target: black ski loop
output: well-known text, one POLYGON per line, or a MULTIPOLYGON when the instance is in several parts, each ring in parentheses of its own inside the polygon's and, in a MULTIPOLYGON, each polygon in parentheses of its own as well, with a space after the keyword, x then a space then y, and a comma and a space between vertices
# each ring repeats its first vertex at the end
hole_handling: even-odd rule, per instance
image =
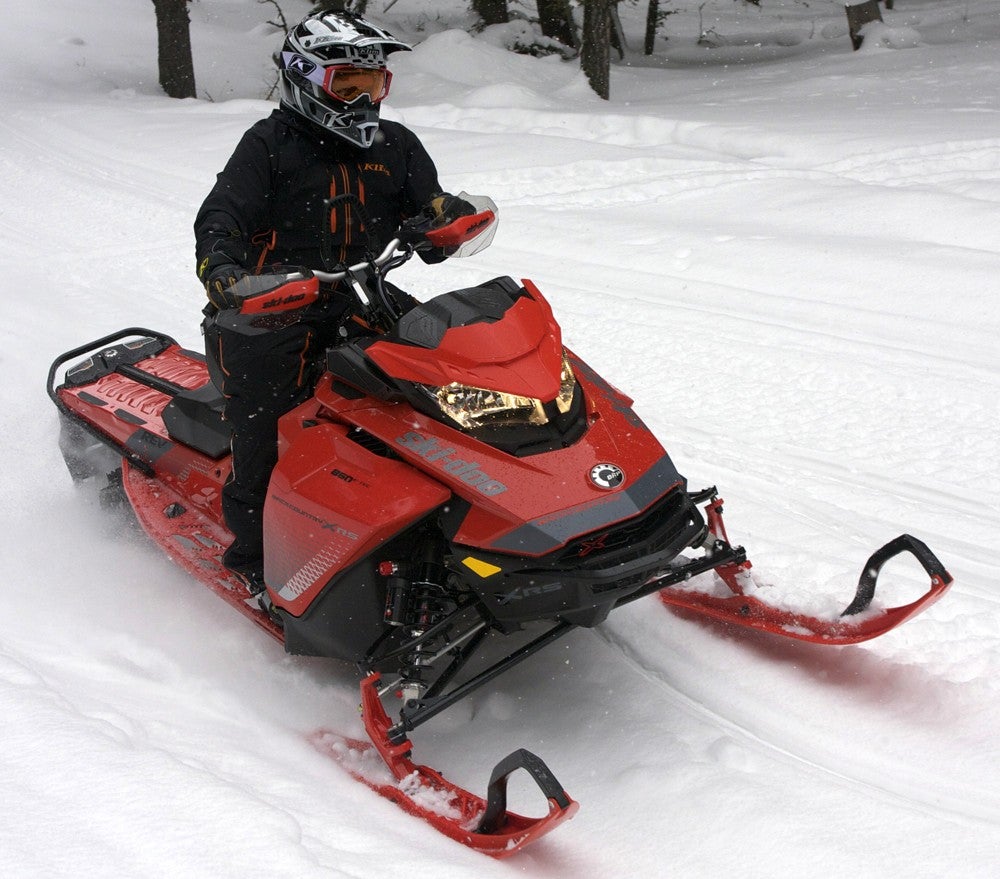
POLYGON ((952 582, 952 577, 937 557, 924 542, 908 534, 902 534, 873 553, 863 569, 856 594, 850 605, 842 612, 841 616, 849 616, 863 612, 869 607, 875 595, 876 583, 882 567, 891 559, 904 553, 913 555, 932 579, 938 579, 946 584, 952 582))
POLYGON ((510 775, 519 769, 525 769, 537 784, 547 799, 555 801, 561 809, 569 808, 570 800, 562 786, 541 758, 526 749, 520 749, 510 754, 495 766, 490 779, 487 792, 487 806, 475 832, 483 834, 493 834, 502 830, 507 816, 507 785, 510 775))
POLYGON ((697 506, 709 501, 714 500, 718 495, 718 491, 717 487, 713 485, 701 490, 697 492, 689 492, 689 496, 692 502, 697 506))

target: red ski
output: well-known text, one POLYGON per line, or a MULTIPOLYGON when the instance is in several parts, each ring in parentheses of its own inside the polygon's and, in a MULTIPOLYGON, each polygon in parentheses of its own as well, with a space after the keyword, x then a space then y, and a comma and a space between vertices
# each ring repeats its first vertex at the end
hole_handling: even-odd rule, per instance
MULTIPOLYGON (((660 600, 669 607, 676 607, 712 617, 734 625, 756 629, 780 636, 829 645, 841 645, 857 643, 877 637, 902 624, 937 601, 951 585, 953 578, 925 543, 910 535, 902 534, 872 554, 863 569, 854 598, 838 618, 821 618, 775 607, 746 592, 752 585, 749 579, 750 561, 721 565, 713 570, 731 592, 721 596, 689 589, 664 589, 659 592, 660 600), (904 553, 913 555, 930 577, 930 588, 921 597, 906 605, 877 610, 872 608, 878 576, 887 561, 904 553)), ((723 545, 729 545, 722 517, 722 499, 715 497, 714 490, 706 509, 706 517, 710 532, 723 545)))
POLYGON ((379 674, 372 674, 361 683, 362 711, 370 743, 349 739, 327 731, 320 731, 310 739, 318 749, 333 756, 351 775, 408 812, 426 821, 445 835, 477 851, 499 858, 511 855, 540 838, 574 815, 578 808, 542 760, 525 749, 516 750, 496 765, 490 778, 485 800, 451 783, 439 772, 426 766, 414 764, 411 759, 412 745, 408 739, 394 745, 387 737, 391 724, 378 695, 379 674), (529 818, 508 811, 506 795, 508 778, 517 770, 525 770, 538 785, 548 804, 547 815, 537 818, 529 818))

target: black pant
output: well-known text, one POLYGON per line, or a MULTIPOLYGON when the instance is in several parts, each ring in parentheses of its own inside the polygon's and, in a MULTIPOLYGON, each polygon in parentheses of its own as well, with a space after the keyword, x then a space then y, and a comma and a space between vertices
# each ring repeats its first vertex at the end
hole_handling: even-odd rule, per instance
POLYGON ((232 472, 222 490, 222 508, 225 522, 236 538, 223 557, 224 564, 232 570, 262 572, 263 546, 263 506, 271 473, 277 461, 277 423, 281 415, 308 399, 321 372, 324 352, 337 340, 340 311, 336 309, 309 317, 291 326, 258 335, 246 335, 218 326, 213 317, 208 317, 203 324, 207 356, 213 380, 226 397, 225 417, 232 427, 232 472))

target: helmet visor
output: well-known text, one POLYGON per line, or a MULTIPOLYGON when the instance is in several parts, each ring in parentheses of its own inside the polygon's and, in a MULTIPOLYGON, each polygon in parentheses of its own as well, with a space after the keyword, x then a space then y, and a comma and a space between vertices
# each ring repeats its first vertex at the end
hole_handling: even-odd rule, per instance
POLYGON ((366 94, 373 103, 378 103, 388 95, 392 74, 385 68, 367 68, 350 65, 335 65, 326 68, 322 85, 325 91, 336 99, 349 103, 366 94))

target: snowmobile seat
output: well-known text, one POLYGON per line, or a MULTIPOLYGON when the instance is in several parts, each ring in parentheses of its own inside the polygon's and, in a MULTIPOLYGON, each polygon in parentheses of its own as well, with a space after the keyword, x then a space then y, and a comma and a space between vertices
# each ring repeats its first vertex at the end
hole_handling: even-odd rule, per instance
POLYGON ((230 425, 223 420, 224 397, 210 380, 197 389, 179 391, 163 410, 163 418, 167 431, 171 438, 195 449, 216 460, 229 453, 231 433, 230 425))

